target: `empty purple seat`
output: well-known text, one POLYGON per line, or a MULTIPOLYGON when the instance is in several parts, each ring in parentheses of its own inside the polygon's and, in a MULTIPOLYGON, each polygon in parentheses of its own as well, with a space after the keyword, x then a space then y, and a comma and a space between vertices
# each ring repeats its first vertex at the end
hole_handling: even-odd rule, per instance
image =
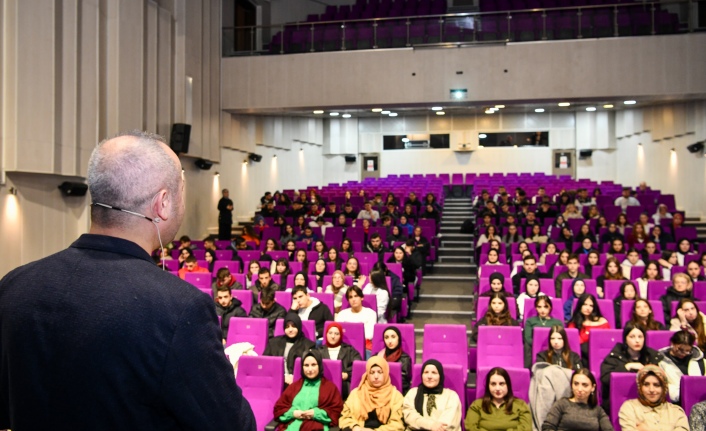
POLYGON ((216 250, 215 253, 217 261, 228 261, 232 260, 233 256, 233 250, 216 250))
POLYGON ((680 387, 680 394, 681 404, 688 417, 690 415, 693 405, 699 402, 706 400, 706 376, 682 376, 680 387))
POLYGON ((227 339, 226 346, 241 342, 248 342, 252 344, 256 353, 261 356, 264 351, 268 340, 269 328, 267 318, 245 318, 233 317, 230 321, 227 339))
POLYGON ((216 240, 214 243, 217 249, 226 249, 230 247, 231 242, 227 240, 216 240))
POLYGON ((482 326, 478 328, 477 368, 485 367, 489 368, 500 366, 504 368, 521 368, 524 366, 523 359, 523 351, 522 328, 518 327, 494 326, 482 326))
MULTIPOLYGON (((341 322, 337 322, 343 327, 342 341, 354 347, 361 355, 361 357, 365 357, 365 347, 366 343, 364 325, 363 323, 341 322)), ((331 322, 326 322, 325 327, 325 334, 328 330, 331 322)))
POLYGON ((510 266, 505 264, 499 265, 489 265, 483 264, 485 265, 481 265, 481 272, 483 277, 488 277, 494 273, 498 273, 502 274, 506 279, 510 277, 510 266))
MULTIPOLYGON (((478 287, 478 293, 483 293, 486 291, 490 290, 489 277, 484 273, 482 278, 480 279, 478 287)), ((512 281, 509 277, 506 277, 504 283, 504 291, 511 293, 513 292, 512 281)), ((481 299, 483 298, 478 298, 481 299)))
POLYGON ((671 281, 665 280, 653 280, 648 282, 648 290, 647 294, 649 300, 660 300, 661 296, 665 295, 667 290, 671 285, 671 281))
POLYGON ((248 356, 242 356, 238 363, 238 374, 236 380, 244 396, 248 401, 254 413, 258 430, 264 430, 266 425, 273 419, 273 408, 283 389, 284 381, 284 358, 280 357, 248 356))
MULTIPOLYGON (((506 368, 512 384, 514 396, 529 403, 530 371, 524 368, 506 368)), ((476 398, 481 400, 484 395, 486 377, 491 368, 479 368, 477 373, 476 398)))
MULTIPOLYGON (((366 372, 366 361, 354 361, 351 374, 351 389, 358 386, 366 372)), ((401 363, 397 362, 389 362, 390 376, 391 382, 401 393, 403 389, 402 382, 401 363)))
POLYGON ((394 326, 400 331, 402 340, 402 350, 409 355, 413 365, 416 361, 416 338, 413 324, 375 324, 374 333, 372 341, 373 348, 372 349, 373 355, 385 348, 383 337, 384 331, 389 327, 394 326))
POLYGON ((197 287, 205 287, 210 289, 212 281, 211 273, 207 272, 202 273, 186 273, 184 280, 189 283, 197 287))
POLYGON ((468 340, 465 325, 443 324, 427 324, 424 326, 423 349, 423 355, 422 360, 435 359, 439 360, 442 364, 451 364, 460 365, 463 370, 463 376, 466 377, 468 370, 468 340))
POLYGON ((291 308, 292 304, 292 299, 291 292, 281 291, 276 291, 275 294, 275 302, 276 302, 281 305, 286 309, 284 310, 288 310, 291 308))
POLYGON ((622 342, 622 330, 615 329, 592 330, 589 341, 589 369, 595 376, 600 377, 600 367, 603 361, 615 346, 617 344, 622 342))
POLYGON ((674 332, 667 330, 662 331, 647 331, 645 345, 655 350, 658 350, 667 347, 671 346, 670 340, 674 332))
POLYGON ((252 308, 253 302, 253 296, 251 290, 231 290, 232 296, 238 299, 242 303, 242 307, 248 316, 252 308))
POLYGON ((614 373, 616 372, 610 374, 610 413, 611 421, 615 430, 620 431, 621 429, 619 422, 618 413, 623 403, 628 400, 638 398, 637 386, 635 373, 614 373))

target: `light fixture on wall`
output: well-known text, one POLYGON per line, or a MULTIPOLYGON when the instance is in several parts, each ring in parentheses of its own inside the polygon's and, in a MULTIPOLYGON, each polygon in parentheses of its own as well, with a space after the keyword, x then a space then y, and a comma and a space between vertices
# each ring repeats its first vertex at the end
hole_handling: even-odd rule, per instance
POLYGON ((303 147, 300 147, 299 151, 302 152, 303 152, 303 147))
POLYGON ((15 196, 17 195, 18 191, 16 187, 10 187, 8 190, 8 194, 15 196))
POLYGON ((217 170, 214 174, 214 176, 219 177, 220 175, 220 174, 217 170))
POLYGON ((675 148, 671 148, 671 152, 675 153, 676 152, 675 148))
POLYGON ((274 156, 273 154, 273 159, 276 159, 277 157, 276 153, 274 156))
POLYGON ((641 142, 637 144, 638 146, 642 147, 643 146, 642 142, 641 142))
POLYGON ((249 164, 248 163, 248 159, 246 158, 245 160, 244 158, 242 164, 245 165, 249 164))

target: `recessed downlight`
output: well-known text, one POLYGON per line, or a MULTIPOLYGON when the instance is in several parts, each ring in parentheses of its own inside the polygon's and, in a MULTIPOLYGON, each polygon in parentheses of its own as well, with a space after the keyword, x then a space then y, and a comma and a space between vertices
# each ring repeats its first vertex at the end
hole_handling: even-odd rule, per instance
POLYGON ((537 113, 542 113, 546 111, 542 108, 537 108, 533 111, 537 113))
POLYGON ((322 114, 325 112, 322 110, 315 110, 314 109, 313 114, 318 114, 316 115, 322 114))
POLYGON ((339 113, 337 112, 332 112, 331 111, 330 116, 336 117, 334 116, 339 116, 339 113))
POLYGON ((495 111, 492 109, 487 109, 483 112, 485 112, 485 114, 493 114, 495 111))
POLYGON ((603 108, 606 109, 610 109, 614 107, 614 105, 612 104, 607 104, 603 105, 603 108))
POLYGON ((430 108, 434 111, 439 111, 443 110, 443 107, 437 106, 430 108))
POLYGON ((398 115, 398 113, 391 112, 389 115, 391 117, 397 117, 398 115))
POLYGON ((596 107, 586 107, 586 111, 587 111, 591 112, 596 111, 596 107))
POLYGON ((496 110, 499 109, 505 108, 505 105, 495 105, 496 110))
POLYGON ((351 118, 351 114, 346 114, 348 113, 344 114, 343 113, 342 118, 351 118))
POLYGON ((561 102, 557 104, 559 105, 557 106, 562 107, 569 107, 571 104, 568 102, 561 102))
POLYGON ((390 113, 390 111, 385 110, 380 112, 382 115, 389 115, 390 113))
POLYGON ((634 100, 627 100, 623 102, 626 105, 632 105, 636 104, 636 101, 634 100))
POLYGON ((482 133, 478 135, 479 139, 483 139, 487 138, 487 134, 482 133))
POLYGON ((374 108, 373 107, 372 112, 377 113, 382 112, 382 108, 374 108))
POLYGON ((445 115, 445 112, 443 111, 438 111, 437 110, 436 115, 442 116, 445 115))

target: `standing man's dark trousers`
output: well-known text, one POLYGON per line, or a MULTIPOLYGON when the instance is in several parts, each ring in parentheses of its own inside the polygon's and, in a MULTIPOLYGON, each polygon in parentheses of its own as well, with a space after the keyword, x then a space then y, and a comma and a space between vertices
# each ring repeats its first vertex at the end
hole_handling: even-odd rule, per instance
POLYGON ((228 218, 228 219, 220 217, 219 218, 218 240, 231 240, 232 219, 228 218))

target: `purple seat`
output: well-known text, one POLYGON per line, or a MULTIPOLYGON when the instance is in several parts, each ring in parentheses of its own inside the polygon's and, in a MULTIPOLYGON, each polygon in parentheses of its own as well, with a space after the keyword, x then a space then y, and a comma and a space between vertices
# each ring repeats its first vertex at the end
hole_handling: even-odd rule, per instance
MULTIPOLYGON (((354 361, 351 374, 351 389, 357 387, 365 374, 366 368, 366 361, 354 361)), ((402 382, 401 363, 397 362, 389 362, 391 384, 392 383, 401 393, 403 389, 402 382)))
POLYGON ((266 425, 273 419, 273 409, 282 392, 284 383, 284 357, 256 356, 242 356, 238 363, 238 373, 236 381, 244 396, 248 401, 254 413, 258 430, 264 430, 266 425))
POLYGON ((613 426, 616 431, 620 431, 621 429, 619 422, 618 413, 623 403, 628 400, 638 398, 638 394, 636 380, 636 375, 633 373, 619 373, 615 372, 610 374, 610 415, 613 426))
POLYGON ((276 302, 285 308, 285 310, 290 310, 292 305, 292 299, 291 292, 280 291, 276 291, 275 294, 275 302, 276 302))
POLYGON ((657 350, 671 345, 670 340, 674 332, 666 330, 662 331, 647 331, 646 336, 646 346, 657 350))
POLYGON ((179 267, 179 263, 178 260, 164 260, 164 266, 167 271, 178 271, 179 267))
MULTIPOLYGON (((363 323, 341 322, 337 322, 343 327, 342 341, 354 347, 361 355, 361 357, 365 357, 365 347, 366 343, 364 325, 363 323)), ((326 322, 325 327, 325 334, 328 330, 331 322, 326 322)))
POLYGON ((212 281, 211 273, 205 272, 203 273, 186 273, 184 280, 193 285, 197 287, 205 287, 210 288, 212 281))
POLYGON ((249 314, 253 305, 253 296, 251 290, 232 290, 231 292, 234 297, 241 301, 242 307, 249 316, 249 314))
MULTIPOLYGON (((574 280, 568 279, 563 279, 562 282, 562 294, 561 298, 568 299, 570 295, 571 291, 571 286, 574 280)), ((597 297, 597 287, 596 280, 592 279, 583 279, 584 283, 586 287, 586 292, 593 295, 597 297)))
POLYGON ((661 194, 658 198, 658 204, 664 204, 666 205, 669 212, 673 212, 676 211, 675 196, 672 194, 661 194))
MULTIPOLYGON (((490 290, 489 276, 488 278, 485 273, 479 282, 478 287, 478 293, 481 294, 489 290, 490 290)), ((512 281, 510 277, 506 277, 503 286, 505 291, 512 294, 513 290, 512 281)))
MULTIPOLYGON (((315 322, 312 320, 302 320, 302 331, 305 337, 312 341, 316 342, 316 337, 315 322)), ((276 320, 274 331, 274 336, 280 336, 285 334, 284 329, 284 319, 281 318, 276 320)))
POLYGON ((242 259, 245 266, 251 261, 259 261, 259 260, 261 256, 261 252, 257 250, 239 250, 238 252, 238 256, 242 259))
POLYGON ((706 400, 706 376, 682 376, 680 387, 680 397, 683 409, 689 417, 693 405, 699 402, 706 400))
POLYGON ((600 368, 601 364, 615 346, 617 344, 622 342, 622 330, 618 329, 603 329, 591 331, 591 335, 589 341, 589 370, 598 378, 600 375, 600 368))
POLYGON ((284 250, 273 250, 275 251, 270 251, 266 253, 270 256, 271 256, 273 260, 283 259, 287 259, 288 261, 288 251, 284 250))
MULTIPOLYGON (((563 303, 561 298, 551 298, 552 309, 551 313, 551 317, 555 318, 560 321, 564 321, 563 308, 563 303)), ((523 321, 523 324, 531 317, 537 316, 537 312, 534 306, 535 298, 525 298, 523 321)))
POLYGON ((488 277, 494 273, 498 273, 503 274, 506 280, 509 278, 511 273, 510 266, 506 264, 498 265, 490 265, 484 264, 480 266, 483 277, 488 277))
MULTIPOLYGON (((341 394, 342 392, 342 362, 339 360, 323 359, 323 374, 326 379, 334 383, 341 394)), ((298 381, 301 377, 301 358, 296 358, 293 373, 293 381, 298 381)))
MULTIPOLYGON (((489 305, 490 297, 479 297, 477 304, 477 316, 479 316, 479 319, 486 315, 489 305)), ((513 319, 517 319, 517 311, 516 298, 509 296, 507 298, 508 306, 510 314, 513 319)))
MULTIPOLYGON (((514 396, 529 403, 530 371, 524 368, 506 368, 512 383, 514 396)), ((476 399, 480 399, 484 396, 486 375, 487 375, 491 368, 479 368, 477 374, 476 399)))
POLYGON ((463 377, 467 376, 468 370, 468 340, 465 325, 447 324, 427 324, 424 326, 423 349, 423 355, 422 360, 435 359, 439 360, 442 364, 451 364, 460 365, 463 370, 463 377))
MULTIPOLYGON (((311 291, 309 297, 318 299, 321 302, 328 307, 332 314, 334 313, 334 293, 318 293, 311 291)), ((324 284, 324 288, 326 287, 324 284)))
POLYGON ((478 328, 477 357, 477 368, 500 366, 504 368, 521 368, 524 366, 523 359, 523 349, 522 328, 518 327, 494 326, 482 326, 478 328))
POLYGON ((698 236, 697 227, 681 227, 676 229, 673 236, 677 242, 684 238, 688 239, 693 242, 693 241, 697 240, 698 236))
MULTIPOLYGON (((462 423, 465 418, 466 404, 466 389, 464 382, 463 370, 460 366, 452 364, 443 364, 445 379, 445 387, 455 391, 458 395, 461 401, 462 409, 462 423)), ((411 386, 416 387, 422 383, 422 376, 421 378, 423 364, 414 364, 413 366, 411 386)))
POLYGON ((203 260, 205 257, 205 250, 203 249, 195 249, 197 250, 192 250, 194 256, 197 259, 203 260))
MULTIPOLYGON (((623 300, 621 303, 621 319, 622 327, 624 327, 626 323, 631 320, 632 316, 632 309, 635 301, 629 300, 623 300)), ((661 301, 657 300, 647 300, 652 308, 653 314, 654 319, 659 322, 666 325, 664 319, 664 315, 661 301)))
POLYGON ((414 329, 414 324, 376 324, 374 328, 374 333, 372 341, 372 352, 375 354, 385 348, 383 337, 384 331, 389 327, 394 326, 400 331, 402 340, 402 350, 409 355, 413 365, 416 361, 416 339, 414 329))
POLYGON ((647 295, 649 300, 659 300, 662 296, 666 294, 667 289, 671 286, 671 281, 665 280, 654 280, 648 282, 648 288, 647 295))
MULTIPOLYGON (((620 295, 620 287, 626 280, 604 280, 604 291, 605 299, 610 299, 612 300, 616 298, 620 295)), ((644 271, 644 266, 642 267, 634 267, 630 269, 638 268, 644 271)))
POLYGON ((226 347, 239 342, 248 342, 252 344, 256 353, 261 356, 264 351, 268 340, 269 331, 268 320, 265 318, 246 318, 232 317, 230 321, 226 344, 226 347))
MULTIPOLYGON (((554 280, 549 278, 545 279, 539 279, 540 291, 546 295, 553 297, 556 295, 555 291, 554 280)), ((520 292, 526 292, 526 279, 520 279, 520 292)))
POLYGON ((217 261, 231 261, 233 257, 233 250, 216 250, 215 253, 217 261))
POLYGON ((273 239, 277 243, 279 243, 280 235, 280 227, 267 227, 262 231, 261 236, 261 250, 263 250, 266 243, 268 239, 273 239))
POLYGON ((217 249, 226 249, 230 247, 231 242, 227 240, 216 240, 214 243, 217 249))
MULTIPOLYGON (((536 357, 539 352, 547 350, 549 348, 548 337, 551 328, 547 327, 534 327, 533 330, 532 355, 532 364, 534 364, 536 357)), ((580 341, 578 331, 576 328, 565 328, 571 350, 579 354, 580 354, 580 341)))

